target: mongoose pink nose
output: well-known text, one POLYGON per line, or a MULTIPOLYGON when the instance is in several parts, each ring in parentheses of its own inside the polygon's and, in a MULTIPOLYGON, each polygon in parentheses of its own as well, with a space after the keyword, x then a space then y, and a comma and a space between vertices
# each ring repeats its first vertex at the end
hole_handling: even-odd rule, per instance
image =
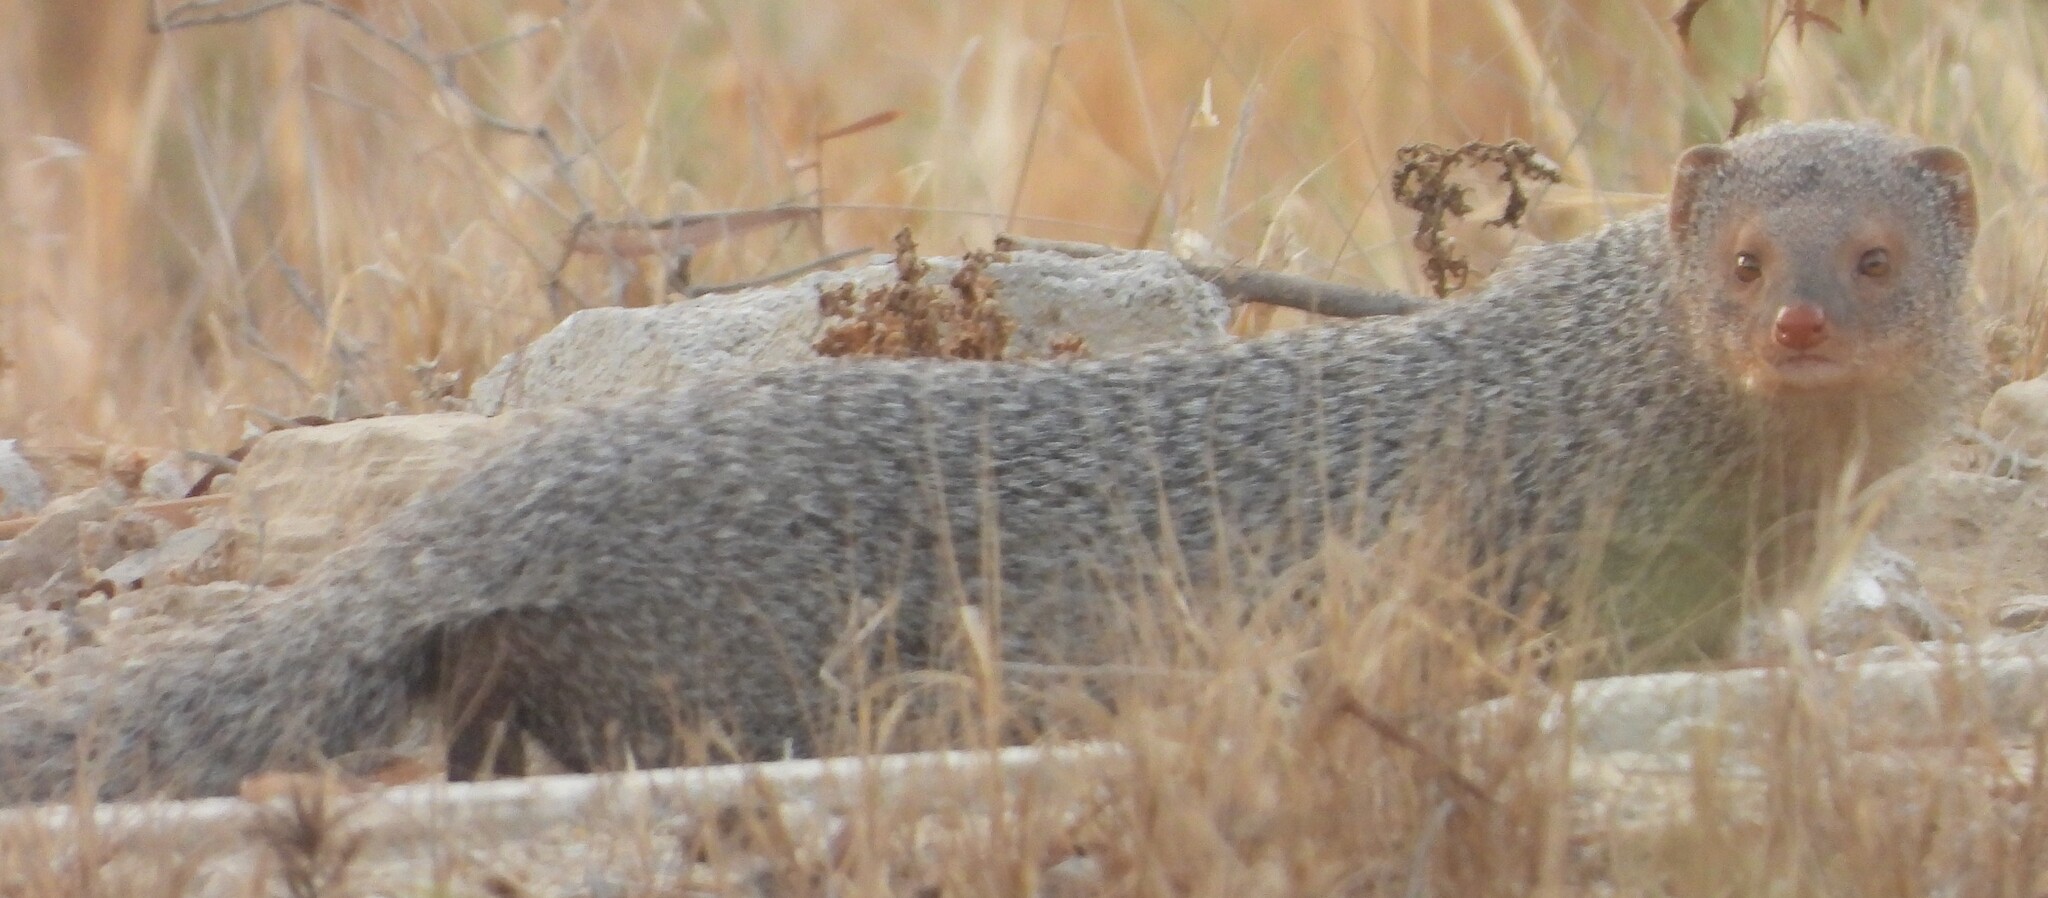
POLYGON ((1782 308, 1775 319, 1773 334, 1776 342, 1782 347, 1796 351, 1811 350, 1827 340, 1827 323, 1825 314, 1817 305, 1799 304, 1782 308))

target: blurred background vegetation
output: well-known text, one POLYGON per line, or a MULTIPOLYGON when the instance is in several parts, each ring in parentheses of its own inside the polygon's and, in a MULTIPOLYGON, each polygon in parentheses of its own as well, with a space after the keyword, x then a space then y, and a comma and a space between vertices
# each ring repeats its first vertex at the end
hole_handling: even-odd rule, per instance
MULTIPOLYGON (((2048 16, 2035 0, 1929 3, 1810 0, 1802 36, 1783 26, 1783 1, 1712 0, 1699 6, 1686 43, 1671 20, 1681 0, 1158 0, 925 2, 410 0, 218 0, 179 8, 163 0, 12 0, 0 15, 0 437, 204 447, 233 443, 250 406, 285 414, 426 408, 431 374, 467 380, 580 305, 666 301, 658 259, 622 265, 589 255, 564 260, 563 241, 582 217, 629 220, 793 202, 823 204, 820 222, 762 229, 701 251, 692 272, 699 283, 746 278, 858 246, 882 247, 904 223, 936 254, 983 246, 998 232, 1184 250, 1346 282, 1424 289, 1408 235, 1415 218, 1386 195, 1399 146, 1522 137, 1561 165, 1564 182, 1540 193, 1525 232, 1465 226, 1454 232, 1483 275, 1514 242, 1568 236, 1657 201, 1679 150, 1723 135, 1753 82, 1763 118, 1865 117, 1963 148, 1976 162, 1984 220, 1977 295, 2002 376, 2032 376, 2043 366, 2041 229, 2047 102, 2041 71, 2048 16), (898 119, 827 141, 818 136, 889 110, 898 119), (152 32, 163 17, 234 20, 152 32)), ((1254 312, 1244 330, 1289 324, 1254 312)))

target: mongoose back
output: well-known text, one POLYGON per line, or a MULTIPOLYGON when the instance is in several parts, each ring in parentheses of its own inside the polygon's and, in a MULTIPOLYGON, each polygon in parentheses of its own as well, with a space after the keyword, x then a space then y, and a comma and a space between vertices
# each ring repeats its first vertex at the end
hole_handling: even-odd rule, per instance
POLYGON ((223 794, 260 769, 389 744, 430 701, 461 710, 448 747, 451 776, 517 770, 516 735, 529 735, 569 769, 664 765, 682 756, 677 727, 717 723, 751 757, 808 751, 837 649, 875 607, 887 610, 880 636, 906 667, 924 665, 957 604, 993 598, 1006 657, 1027 660, 1068 650, 1104 601, 1099 588, 1178 558, 1192 582, 1226 582, 1220 550, 1253 570, 1305 560, 1330 531, 1368 540, 1408 502, 1452 503, 1481 562, 1512 557, 1503 600, 1553 586, 1572 553, 1521 550, 1546 534, 1687 532, 1701 555, 1724 570, 1752 569, 1759 529, 1906 464, 1938 433, 1975 363, 1961 304, 1977 219, 1965 158, 1860 124, 1781 125, 1682 155, 1668 204, 1578 239, 1525 250, 1475 295, 1404 319, 1303 329, 1222 346, 1170 348, 1122 358, 1022 364, 840 360, 727 378, 574 413, 524 439, 441 493, 418 500, 325 562, 281 599, 98 682, 0 692, 0 801, 48 800, 74 794, 223 794))

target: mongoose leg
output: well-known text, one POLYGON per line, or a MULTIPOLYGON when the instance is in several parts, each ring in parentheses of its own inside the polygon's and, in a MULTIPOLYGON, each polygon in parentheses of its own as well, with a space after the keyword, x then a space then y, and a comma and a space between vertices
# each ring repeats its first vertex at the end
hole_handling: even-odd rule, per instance
POLYGON ((504 618, 495 618, 477 625, 441 635, 438 646, 441 678, 442 723, 449 739, 446 761, 449 781, 472 781, 487 771, 493 777, 520 776, 526 773, 524 737, 517 712, 520 687, 511 675, 513 652, 504 618))

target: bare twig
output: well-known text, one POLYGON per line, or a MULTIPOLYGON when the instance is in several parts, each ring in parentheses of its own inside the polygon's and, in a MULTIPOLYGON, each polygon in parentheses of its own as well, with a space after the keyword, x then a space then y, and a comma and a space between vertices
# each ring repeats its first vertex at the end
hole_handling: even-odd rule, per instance
POLYGON ((338 390, 362 383, 365 378, 364 363, 368 353, 363 345, 344 331, 332 325, 327 303, 318 296, 299 270, 280 257, 275 260, 287 291, 309 315, 327 336, 330 352, 340 369, 340 375, 334 387, 338 390))
POLYGON ((1049 53, 1039 92, 1038 101, 1026 140, 1004 227, 1013 227, 1022 197, 1061 54, 1065 44, 1067 26, 1074 5, 1073 0, 1069 0, 1063 8, 1055 40, 1049 53))
POLYGON ((160 17, 153 17, 147 26, 152 33, 163 33, 180 28, 213 26, 239 23, 255 19, 275 9, 295 4, 300 0, 270 0, 227 13, 199 14, 198 10, 207 9, 219 5, 220 0, 196 0, 170 8, 160 17))
MULTIPOLYGON (((581 218, 564 238, 564 251, 550 279, 550 299, 559 297, 561 276, 573 254, 600 254, 615 261, 657 254, 668 258, 665 282, 668 291, 692 296, 738 288, 743 284, 724 284, 693 289, 690 284, 690 266, 698 249, 749 231, 791 221, 820 222, 820 210, 817 206, 788 204, 764 208, 681 214, 654 220, 599 221, 589 217, 581 218)), ((831 262, 827 259, 746 284, 766 283, 831 262)))
MULTIPOLYGON (((1765 4, 1762 20, 1763 34, 1757 58, 1757 72, 1745 82, 1742 93, 1732 98, 1732 118, 1725 137, 1732 140, 1760 117, 1762 96, 1774 55, 1772 51, 1777 40, 1789 29, 1795 44, 1803 44, 1806 26, 1813 25, 1835 34, 1841 34, 1844 28, 1834 18, 1814 8, 1812 0, 1785 0, 1784 4, 1773 2, 1765 4)), ((1683 5, 1670 18, 1682 45, 1690 51, 1693 45, 1692 34, 1696 16, 1710 0, 1684 0, 1683 5)), ((1869 0, 1858 0, 1858 9, 1866 18, 1869 13, 1869 0)))
MULTIPOLYGON (((302 6, 318 10, 341 21, 425 68, 444 91, 463 106, 475 121, 491 129, 535 139, 544 145, 560 169, 565 169, 571 161, 562 151, 546 126, 514 123, 487 110, 462 88, 455 76, 455 64, 480 52, 500 46, 516 38, 510 36, 450 52, 437 52, 423 45, 416 36, 401 38, 386 33, 358 13, 330 0, 268 0, 235 12, 198 15, 195 11, 217 5, 209 0, 196 0, 173 7, 148 24, 153 33, 164 33, 181 29, 241 23, 286 6, 302 6)), ((517 37, 526 37, 543 29, 533 27, 517 37)))
MULTIPOLYGON (((457 104, 470 120, 487 129, 535 140, 549 157, 554 174, 576 200, 578 214, 592 215, 592 203, 564 176, 577 158, 565 151, 547 125, 516 123, 487 109, 463 88, 457 75, 458 64, 477 55, 525 39, 553 27, 551 22, 451 51, 437 51, 426 45, 416 29, 404 38, 388 34, 359 13, 331 0, 264 0, 230 12, 209 12, 221 5, 220 0, 193 0, 173 6, 151 19, 147 26, 153 33, 243 23, 279 9, 296 6, 317 10, 347 25, 425 69, 446 98, 457 104)), ((528 192, 546 202, 546 196, 527 187, 528 192)))
MULTIPOLYGON (((1409 314, 1429 306, 1427 300, 1397 291, 1360 288, 1284 273, 1204 264, 1181 260, 1181 265, 1192 274, 1214 283, 1225 296, 1236 301, 1251 301, 1343 318, 1358 318, 1409 314)), ((1085 242, 1047 240, 1004 234, 997 237, 994 245, 1001 251, 1033 250, 1054 252, 1078 258, 1091 258, 1119 251, 1114 248, 1085 242)))
POLYGON ((1160 182, 1134 241, 1134 245, 1143 246, 1150 243, 1163 215, 1167 215, 1167 206, 1171 194, 1174 175, 1179 171, 1192 133, 1199 109, 1199 101, 1191 101, 1183 114, 1172 152, 1161 175, 1160 182))
POLYGON ((201 462, 206 465, 204 472, 193 482, 184 495, 186 499, 208 497, 220 476, 236 474, 242 461, 251 445, 245 443, 233 453, 225 455, 188 450, 183 453, 187 459, 201 462))
POLYGON ((692 285, 691 274, 691 267, 695 257, 695 247, 684 246, 671 258, 664 282, 668 293, 687 294, 692 285))
POLYGON ((870 115, 851 123, 826 130, 817 135, 816 142, 822 143, 849 136, 894 122, 902 116, 899 110, 892 109, 870 115))
POLYGON ((246 319, 239 322, 238 335, 244 346, 275 367, 290 380, 302 392, 311 393, 316 391, 311 381, 293 367, 292 363, 270 347, 260 331, 246 319))
MULTIPOLYGON (((813 174, 816 189, 810 194, 814 208, 822 209, 827 197, 828 183, 825 164, 827 143, 849 137, 890 124, 901 118, 901 111, 889 109, 862 118, 850 123, 818 131, 812 141, 812 156, 810 160, 793 166, 790 171, 792 176, 807 170, 813 174)), ((815 215, 807 222, 813 245, 821 249, 828 244, 821 215, 815 215)))
POLYGON ((545 290, 551 311, 560 316, 583 304, 563 280, 578 237, 596 222, 595 205, 567 174, 583 153, 568 153, 548 125, 518 123, 492 112, 464 89, 456 73, 462 62, 559 27, 560 17, 450 51, 437 51, 427 45, 416 22, 404 37, 388 33, 354 10, 332 0, 258 0, 227 11, 216 11, 227 5, 223 0, 189 0, 152 15, 147 27, 159 35, 177 30, 239 24, 287 7, 306 7, 334 18, 426 70, 452 112, 487 130, 527 138, 538 144, 549 161, 552 177, 573 200, 574 209, 565 209, 548 193, 520 178, 515 181, 526 195, 567 218, 574 217, 570 239, 545 280, 545 290))
POLYGON ((756 229, 790 221, 818 217, 818 207, 785 205, 765 208, 681 214, 651 221, 593 221, 580 223, 565 241, 573 252, 600 253, 610 256, 629 257, 652 254, 673 255, 686 247, 698 248, 756 229))
POLYGON ((752 279, 717 284, 693 286, 682 291, 685 296, 692 298, 705 295, 761 287, 816 270, 822 269, 859 256, 873 252, 873 248, 864 246, 829 255, 794 267, 752 279))
POLYGON ((498 49, 520 43, 544 31, 558 27, 557 20, 549 19, 516 31, 507 33, 449 53, 449 57, 470 57, 494 51, 498 49))
POLYGON ((1483 804, 1496 805, 1500 802, 1490 791, 1459 770, 1454 762, 1412 735, 1395 720, 1368 707, 1354 695, 1346 694, 1338 698, 1335 710, 1338 714, 1354 719, 1382 738, 1413 753, 1416 757, 1435 769, 1439 776, 1458 791, 1483 804))

